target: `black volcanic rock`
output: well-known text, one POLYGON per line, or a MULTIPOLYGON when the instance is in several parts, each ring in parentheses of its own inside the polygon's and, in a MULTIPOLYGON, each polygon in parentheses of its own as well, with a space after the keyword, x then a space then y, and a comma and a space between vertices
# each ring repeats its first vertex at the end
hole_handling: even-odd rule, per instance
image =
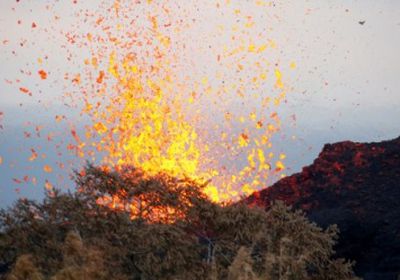
POLYGON ((256 205, 268 208, 273 200, 281 200, 305 211, 310 219, 324 227, 330 224, 337 224, 341 232, 339 242, 336 248, 337 255, 357 262, 355 269, 358 275, 368 280, 373 279, 397 280, 400 275, 400 137, 393 140, 376 143, 354 143, 349 141, 325 145, 319 156, 310 166, 304 167, 301 172, 285 178, 279 181, 270 187, 254 194, 246 199, 247 204, 256 205))

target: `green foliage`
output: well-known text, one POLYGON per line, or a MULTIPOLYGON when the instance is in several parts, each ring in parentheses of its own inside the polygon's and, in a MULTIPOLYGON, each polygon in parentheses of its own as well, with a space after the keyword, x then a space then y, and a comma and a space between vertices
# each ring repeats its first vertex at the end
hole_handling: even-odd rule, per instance
POLYGON ((335 226, 324 230, 309 222, 301 212, 294 212, 282 203, 277 202, 268 212, 238 203, 223 206, 212 203, 202 192, 203 186, 189 179, 177 179, 161 174, 151 177, 136 169, 126 168, 111 171, 88 165, 84 173, 76 174, 77 191, 73 193, 50 192, 41 203, 28 200, 19 200, 12 208, 0 211, 0 262, 13 264, 6 279, 18 280, 23 279, 49 279, 53 280, 94 279, 183 280, 187 279, 272 280, 355 279, 351 263, 333 259, 333 248, 338 232, 335 226))

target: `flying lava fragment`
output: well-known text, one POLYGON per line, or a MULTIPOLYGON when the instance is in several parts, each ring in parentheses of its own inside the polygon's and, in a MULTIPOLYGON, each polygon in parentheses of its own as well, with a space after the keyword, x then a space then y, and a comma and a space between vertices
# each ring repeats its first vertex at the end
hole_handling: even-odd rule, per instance
MULTIPOLYGON (((279 66, 281 62, 279 44, 272 39, 266 25, 271 24, 264 15, 273 12, 273 5, 268 1, 259 1, 250 2, 218 1, 217 12, 220 16, 208 22, 200 14, 208 9, 216 10, 215 3, 191 4, 184 1, 100 1, 89 14, 79 1, 74 2, 72 15, 75 25, 60 29, 56 24, 47 28, 37 28, 36 22, 31 24, 38 34, 46 33, 59 45, 60 53, 57 58, 63 60, 68 67, 66 71, 46 66, 44 61, 54 59, 45 52, 38 54, 40 67, 22 73, 37 73, 41 81, 34 90, 35 94, 46 90, 43 80, 49 79, 49 75, 63 85, 65 92, 51 98, 62 103, 66 110, 53 115, 54 125, 69 125, 68 132, 58 140, 56 134, 45 133, 58 149, 64 149, 76 156, 78 163, 83 159, 112 167, 128 165, 140 168, 149 175, 164 173, 177 177, 188 177, 201 182, 209 182, 204 191, 215 201, 234 200, 268 185, 274 177, 280 177, 285 167, 285 156, 275 157, 274 143, 279 135, 282 124, 280 117, 280 107, 284 106, 288 89, 283 71, 279 66), (79 113, 72 115, 73 109, 77 109, 79 113), (198 32, 203 27, 207 32, 198 32)), ((47 6, 47 11, 54 14, 54 20, 60 20, 56 2, 47 6)), ((39 161, 36 149, 32 148, 28 160, 32 162, 39 161)), ((32 96, 31 90, 25 87, 18 87, 21 93, 32 96)), ((55 172, 50 165, 43 165, 43 173, 55 172)), ((288 69, 296 68, 295 62, 287 61, 288 69)), ((38 102, 48 109, 51 102, 38 102)), ((51 184, 46 180, 46 189, 52 189, 51 184)), ((32 67, 38 67, 37 60, 32 67)), ((36 134, 40 138, 40 129, 36 134)))
POLYGON ((38 73, 39 74, 41 79, 43 80, 47 79, 47 73, 43 70, 39 70, 38 73))

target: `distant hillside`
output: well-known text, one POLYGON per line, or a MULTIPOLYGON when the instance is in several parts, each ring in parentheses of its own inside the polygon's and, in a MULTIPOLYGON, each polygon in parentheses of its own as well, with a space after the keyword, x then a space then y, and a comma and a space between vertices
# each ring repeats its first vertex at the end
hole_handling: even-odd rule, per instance
POLYGON ((268 209, 273 200, 282 200, 296 208, 300 208, 306 211, 310 219, 322 226, 337 224, 341 231, 337 254, 343 257, 357 261, 356 272, 365 279, 384 279, 397 280, 400 273, 400 137, 393 140, 376 143, 356 143, 348 141, 325 145, 318 157, 310 166, 304 167, 301 172, 285 178, 279 181, 270 187, 254 194, 246 199, 247 204, 259 205, 268 209))

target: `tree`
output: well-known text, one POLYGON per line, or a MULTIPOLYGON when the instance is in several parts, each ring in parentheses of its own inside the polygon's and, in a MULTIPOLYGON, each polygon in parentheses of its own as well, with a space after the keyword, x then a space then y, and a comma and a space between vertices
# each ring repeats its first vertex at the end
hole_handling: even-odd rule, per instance
POLYGON ((149 176, 139 169, 125 167, 114 170, 88 165, 83 172, 75 174, 77 186, 76 192, 70 193, 52 192, 41 202, 20 199, 12 208, 0 211, 0 263, 15 263, 9 277, 20 271, 22 261, 29 260, 40 273, 40 279, 132 279, 165 279, 169 280, 192 279, 227 279, 231 280, 248 279, 294 279, 355 279, 351 263, 333 259, 333 248, 338 232, 334 226, 324 230, 309 222, 301 212, 295 212, 278 201, 268 212, 239 203, 222 206, 211 202, 202 192, 204 185, 186 178, 182 179, 173 178, 164 174, 149 176))

